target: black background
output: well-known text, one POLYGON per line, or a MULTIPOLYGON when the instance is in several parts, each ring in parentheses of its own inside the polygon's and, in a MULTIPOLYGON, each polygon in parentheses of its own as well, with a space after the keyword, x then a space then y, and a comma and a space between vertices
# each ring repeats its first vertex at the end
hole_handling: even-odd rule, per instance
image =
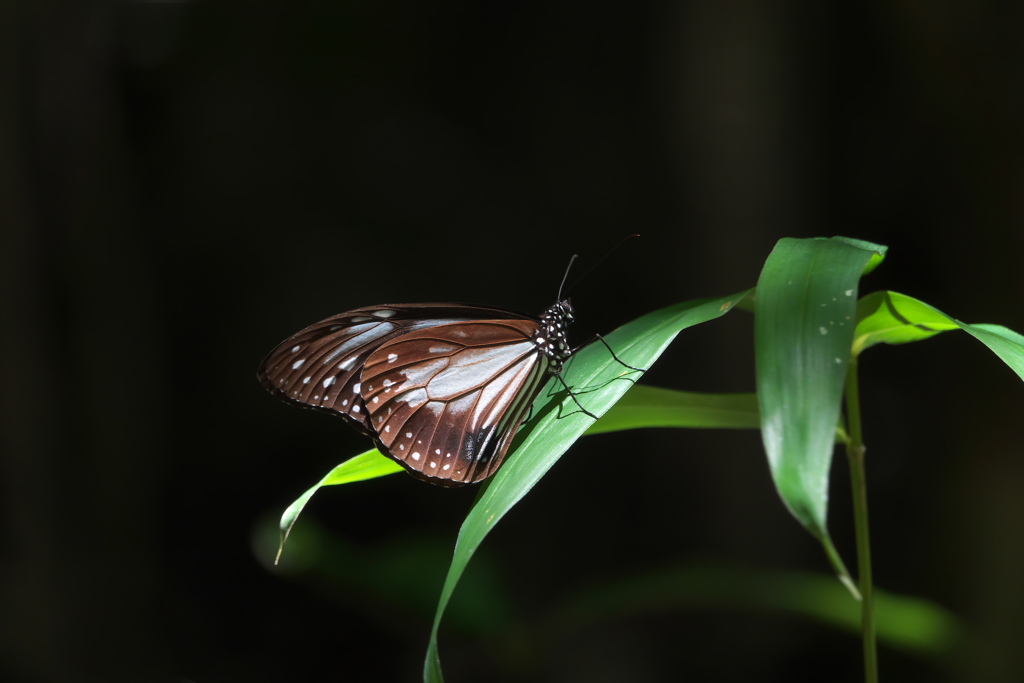
MULTIPOLYGON (((958 318, 1024 329, 1024 162, 1021 3, 607 2, 76 2, 11 0, 0 9, 0 259, 3 526, 0 544, 0 676, 9 681, 416 681, 443 572, 473 491, 432 488, 403 475, 321 492, 302 517, 288 567, 272 570, 273 526, 283 507, 334 465, 369 444, 337 419, 288 408, 262 391, 253 373, 263 355, 294 330, 342 310, 383 302, 465 300, 537 313, 552 302, 569 255, 579 252, 581 272, 628 233, 641 233, 575 288, 577 342, 677 300, 729 294, 752 285, 778 238, 843 234, 890 245, 889 259, 862 286, 914 295, 958 318)), ((472 564, 441 635, 442 658, 451 681, 857 681, 860 643, 850 634, 788 616, 708 605, 663 605, 565 631, 541 626, 571 595, 606 582, 705 562, 760 571, 829 571, 818 546, 785 512, 772 489, 756 433, 657 430, 592 437, 579 442, 492 534, 472 564)), ((1024 678, 1024 592, 1020 578, 1024 516, 1020 381, 974 339, 951 333, 922 344, 873 350, 862 362, 877 584, 891 591, 928 598, 965 620, 972 645, 943 663, 882 646, 882 674, 891 679, 1018 681, 1024 678)), ((740 312, 684 333, 644 381, 696 392, 753 389, 750 318, 740 312)), ((842 553, 853 561, 846 465, 837 458, 830 521, 842 553)))

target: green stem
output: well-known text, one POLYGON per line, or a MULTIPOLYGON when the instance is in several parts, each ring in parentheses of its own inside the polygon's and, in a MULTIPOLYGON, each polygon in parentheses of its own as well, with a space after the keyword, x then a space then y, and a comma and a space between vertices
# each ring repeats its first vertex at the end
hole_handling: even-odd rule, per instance
POLYGON ((862 431, 856 356, 851 359, 846 382, 846 404, 849 437, 846 448, 851 470, 858 564, 858 574, 862 603, 861 619, 865 673, 865 682, 878 683, 876 635, 874 615, 872 569, 871 562, 865 463, 865 450, 862 431))

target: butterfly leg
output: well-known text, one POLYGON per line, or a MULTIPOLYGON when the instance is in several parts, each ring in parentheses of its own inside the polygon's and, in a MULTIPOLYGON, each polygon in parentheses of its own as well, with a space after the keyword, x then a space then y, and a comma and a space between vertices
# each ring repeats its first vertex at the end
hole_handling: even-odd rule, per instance
POLYGON ((600 341, 606 348, 614 360, 621 365, 631 370, 639 372, 646 372, 646 370, 642 368, 638 368, 627 364, 617 357, 617 356, 613 350, 603 337, 599 334, 595 334, 595 338, 600 341))
POLYGON ((597 421, 598 417, 589 411, 579 402, 571 388, 566 383, 560 374, 555 375, 566 390, 569 395, 583 413, 597 421))

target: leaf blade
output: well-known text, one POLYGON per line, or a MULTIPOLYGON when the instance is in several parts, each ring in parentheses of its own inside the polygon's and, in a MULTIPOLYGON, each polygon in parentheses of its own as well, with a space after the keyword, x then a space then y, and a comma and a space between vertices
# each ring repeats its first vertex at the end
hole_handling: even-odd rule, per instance
POLYGON ((722 428, 755 429, 760 428, 760 421, 756 393, 721 394, 686 392, 646 385, 637 385, 631 389, 596 423, 584 433, 588 435, 633 429, 662 427, 681 428, 722 428))
POLYGON ((1020 378, 1024 380, 1024 335, 1000 325, 981 323, 972 324, 962 322, 926 303, 907 295, 892 291, 881 291, 865 296, 858 305, 859 320, 853 348, 855 355, 879 343, 900 344, 923 340, 945 331, 961 329, 982 342, 1017 374, 1020 378))
MULTIPOLYGON (((437 645, 437 634, 445 609, 456 586, 470 559, 491 529, 537 482, 568 448, 594 421, 578 410, 570 397, 559 398, 553 380, 535 404, 535 415, 514 452, 498 472, 486 485, 460 529, 451 566, 439 599, 424 665, 424 680, 430 683, 440 683, 443 679, 437 645)), ((608 335, 605 340, 624 364, 648 368, 681 330, 725 314, 750 292, 742 292, 734 296, 683 303, 645 315, 608 335)), ((576 394, 589 410, 600 418, 628 389, 633 383, 625 380, 630 372, 611 357, 603 343, 588 345, 575 355, 565 378, 567 383, 583 382, 583 390, 576 394)))
POLYGON ((842 391, 854 336, 858 281, 864 271, 878 262, 886 247, 842 239, 784 239, 780 240, 766 262, 760 278, 755 303, 755 349, 762 436, 773 479, 784 504, 809 532, 829 547, 827 525, 828 478, 842 399, 842 391))

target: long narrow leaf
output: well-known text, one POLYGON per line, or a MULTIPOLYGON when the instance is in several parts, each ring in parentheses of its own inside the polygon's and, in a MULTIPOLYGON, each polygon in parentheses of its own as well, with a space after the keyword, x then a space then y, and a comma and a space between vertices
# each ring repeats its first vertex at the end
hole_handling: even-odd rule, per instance
POLYGON ((830 550, 831 546, 826 524, 828 493, 828 480, 845 379, 854 336, 858 281, 867 267, 875 265, 886 247, 839 238, 825 239, 784 239, 780 240, 766 262, 758 284, 755 306, 755 334, 758 392, 762 424, 762 436, 774 482, 789 511, 830 550))
POLYGON ((915 298, 892 291, 881 291, 865 296, 858 305, 858 322, 853 348, 856 354, 878 343, 901 344, 928 338, 944 331, 962 329, 983 343, 1006 363, 1020 377, 1024 380, 1024 336, 1001 325, 964 323, 915 298))
MULTIPOLYGON (((539 636, 566 638, 566 634, 579 635, 609 622, 669 611, 693 609, 732 610, 800 616, 859 635, 861 631, 860 607, 833 578, 822 574, 751 569, 711 564, 693 564, 661 569, 585 587, 554 607, 539 636)), ((876 590, 874 597, 879 616, 878 637, 888 645, 940 660, 965 642, 967 637, 964 625, 943 607, 925 599, 876 590)))
POLYGON ((586 431, 586 435, 650 427, 756 429, 761 427, 756 395, 752 393, 722 394, 685 392, 643 385, 638 385, 629 390, 601 419, 586 431))
MULTIPOLYGON (((443 681, 437 646, 437 632, 447 604, 468 562, 485 537, 503 516, 525 495, 568 448, 593 422, 561 388, 559 383, 552 381, 534 405, 535 415, 516 449, 479 497, 460 530, 452 563, 439 600, 424 668, 424 680, 432 683, 443 681)), ((731 297, 683 303, 645 315, 608 335, 605 339, 622 363, 612 358, 604 344, 593 343, 576 354, 565 374, 565 380, 573 389, 577 399, 593 414, 600 417, 629 389, 640 374, 625 367, 621 363, 648 369, 681 330, 718 317, 729 311, 748 291, 731 297)))

